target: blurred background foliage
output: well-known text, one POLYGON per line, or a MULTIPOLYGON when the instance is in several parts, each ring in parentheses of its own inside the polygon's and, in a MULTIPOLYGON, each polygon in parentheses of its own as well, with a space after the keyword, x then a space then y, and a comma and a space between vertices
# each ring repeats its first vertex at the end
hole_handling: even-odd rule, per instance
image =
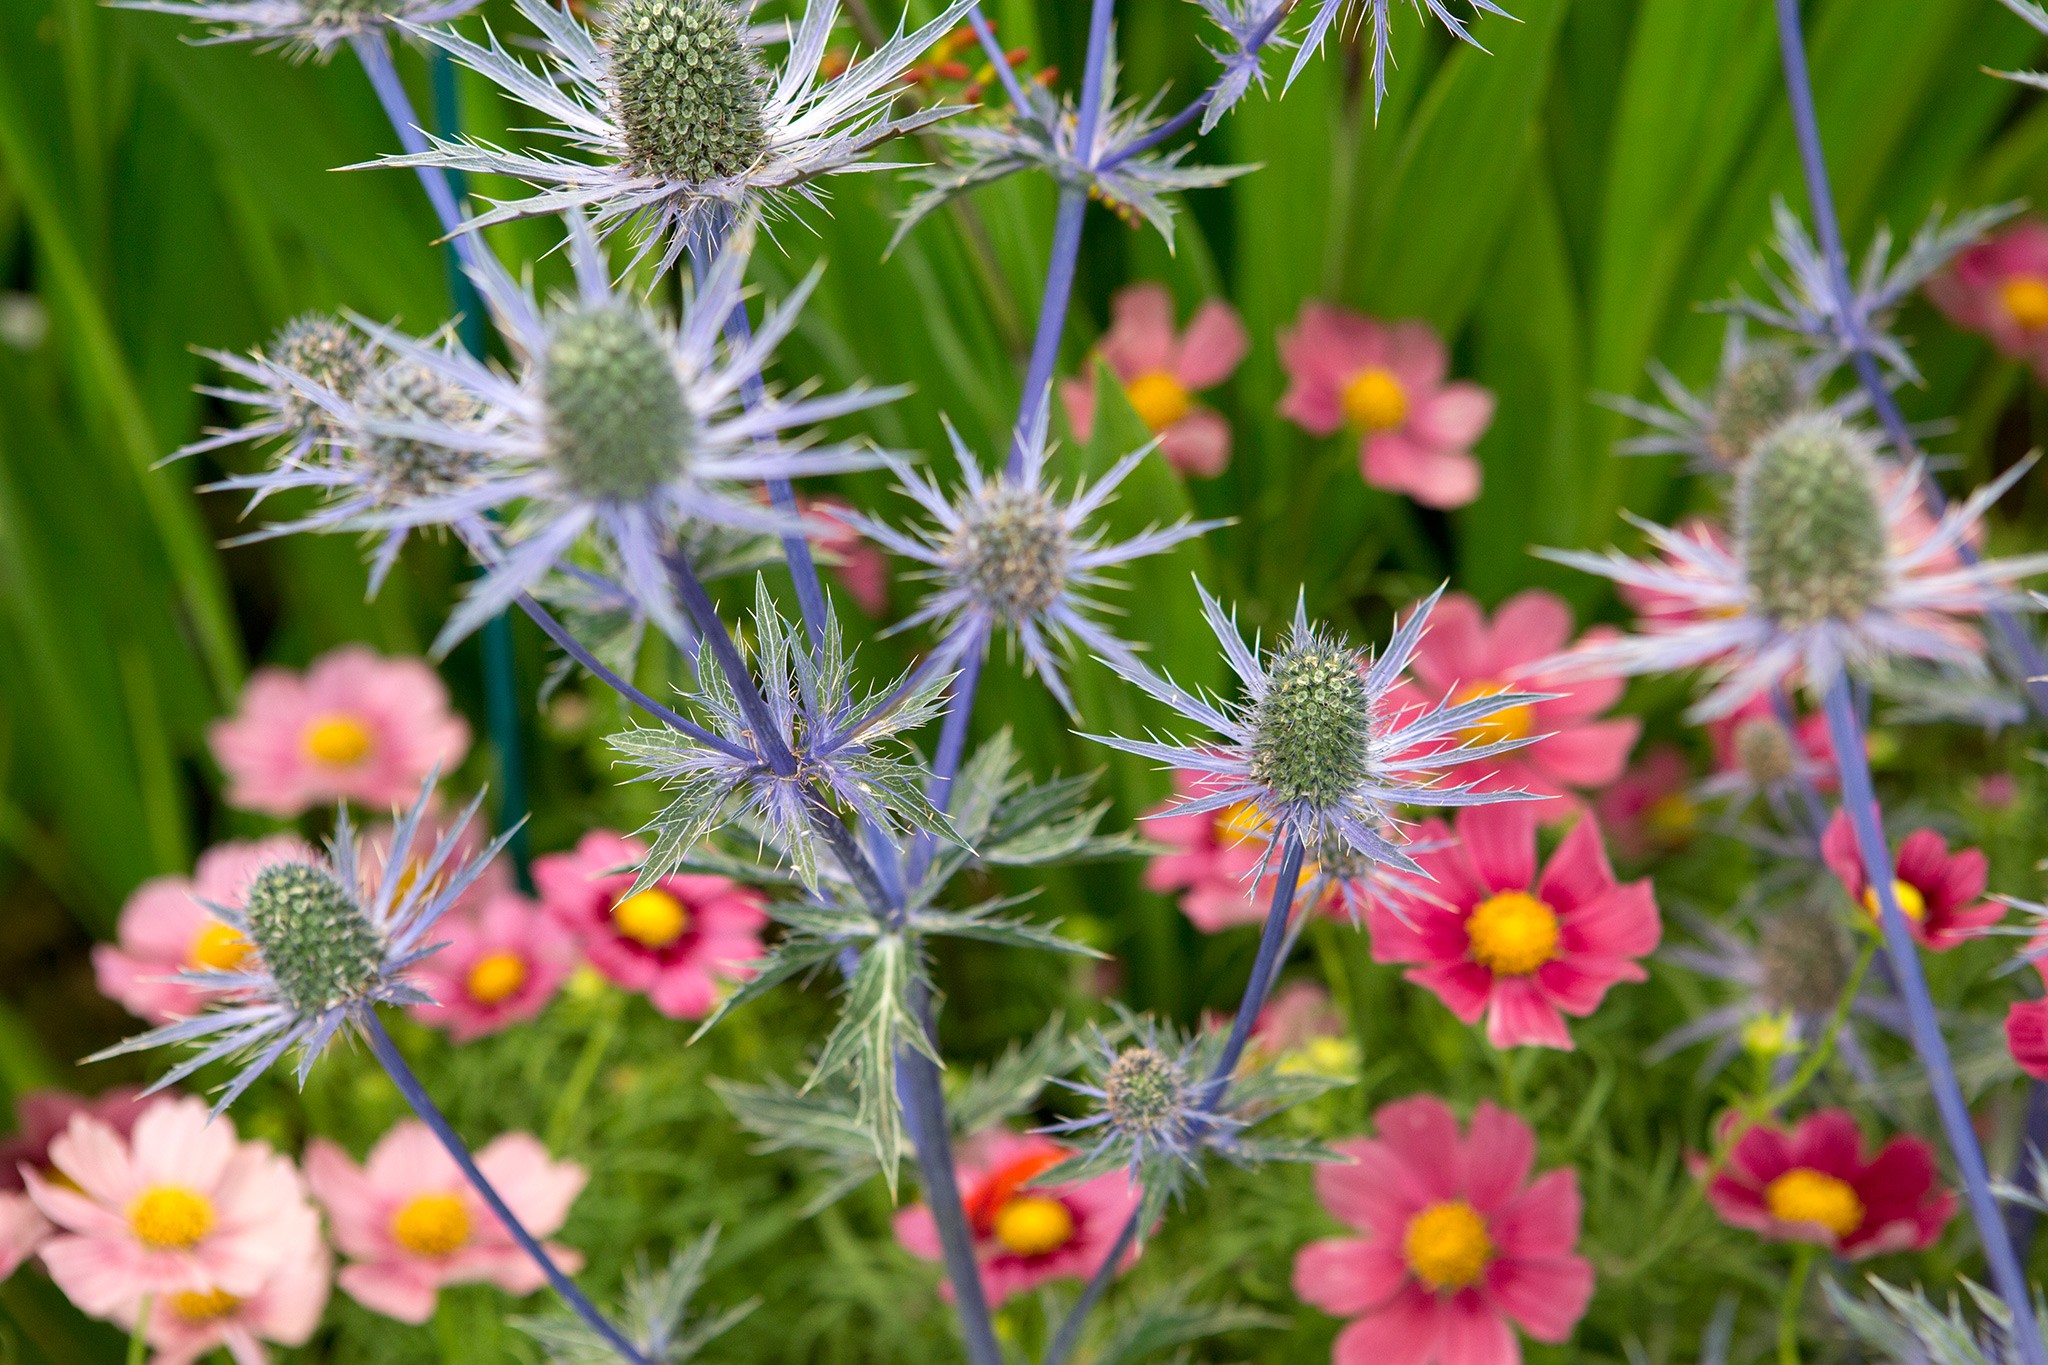
MULTIPOLYGON (((1775 195, 1803 209, 1767 0, 1521 0, 1477 30, 1489 53, 1454 46, 1398 6, 1390 94, 1375 121, 1360 48, 1336 46, 1283 101, 1251 96, 1197 155, 1261 168, 1186 205, 1175 247, 1093 212, 1061 371, 1075 373, 1121 284, 1163 279, 1187 308, 1214 294, 1236 303, 1254 340, 1250 359, 1215 401, 1236 427, 1237 455, 1222 477, 1185 484, 1155 461, 1114 509, 1130 525, 1196 512, 1237 524, 1131 576, 1129 628, 1181 679, 1215 682, 1220 668, 1193 612, 1192 572, 1268 626, 1305 590, 1310 610, 1369 633, 1444 577, 1488 602, 1535 582, 1561 590, 1589 617, 1614 612, 1596 585, 1530 559, 1528 546, 1627 543, 1624 508, 1665 520, 1696 495, 1675 461, 1611 458, 1625 425, 1592 395, 1641 392, 1653 356, 1699 387, 1713 374, 1722 325, 1695 305, 1748 285, 1775 195), (1362 486, 1350 442, 1309 438, 1274 413, 1284 383, 1273 340, 1309 298, 1432 323, 1453 341, 1454 370, 1499 395, 1479 501, 1446 517, 1362 486)), ((190 490, 247 457, 157 465, 225 412, 193 389, 215 373, 193 347, 249 348, 301 309, 342 307, 427 330, 449 315, 449 273, 418 185, 403 171, 334 171, 394 149, 383 116, 351 59, 303 67, 240 47, 194 48, 180 21, 73 0, 0 3, 0 1013, 0 1087, 74 1083, 71 1061, 127 1026, 92 990, 84 950, 145 876, 187 871, 198 848, 266 826, 222 807, 203 736, 255 664, 305 661, 346 639, 417 653, 466 572, 449 546, 417 545, 374 603, 347 540, 298 538, 224 551, 240 509, 190 490)), ((609 1277, 629 1247, 725 1222, 721 1282, 772 1300, 733 1340, 735 1359, 928 1359, 948 1349, 931 1275, 887 1246, 887 1201, 878 1188, 805 1222, 796 1163, 755 1159, 703 1078, 791 1071, 828 1002, 815 990, 798 1011, 741 1020, 689 1052, 637 1000, 567 999, 538 1025, 467 1049, 458 1068, 439 1039, 409 1036, 468 1128, 531 1127, 595 1169, 571 1229, 609 1277)), ((782 224, 755 271, 776 297, 817 260, 830 266, 776 379, 914 384, 915 395, 866 419, 875 440, 945 462, 941 412, 993 458, 1012 419, 1050 231, 1051 186, 1015 178, 930 221, 883 259, 905 185, 880 174, 844 178, 824 212, 782 224)), ((1930 209, 2048 196, 2048 103, 1984 72, 2039 63, 2041 39, 1989 0, 1816 0, 1808 16, 1821 119, 1852 250, 1881 222, 1908 233, 1930 209)), ((1685 1074, 1649 1079, 1632 1055, 1682 1014, 1673 992, 1621 992, 1583 1032, 1578 1057, 1516 1058, 1510 1083, 1545 1134, 1546 1158, 1580 1163, 1603 1294, 1581 1332, 1581 1358, 1618 1358, 1625 1337, 1697 1332, 1721 1283, 1766 1280, 1772 1267, 1704 1220, 1661 1225, 1640 1211, 1679 1206, 1681 1140, 1704 1116, 1685 1074), (1669 1273, 1667 1234, 1686 1245, 1684 1273, 1669 1273)), ((1214 1274, 1294 1327, 1228 1337, 1221 1358, 1309 1359, 1334 1326, 1291 1305, 1286 1256, 1317 1221, 1305 1177, 1212 1186, 1140 1278, 1214 1274)), ((1114 955, 1126 999, 1186 1018, 1234 999, 1251 956, 1248 935, 1202 938, 1126 864, 1053 873, 1040 903, 1114 955)), ((1416 1087, 1492 1086, 1490 1055, 1438 1008, 1363 970, 1363 943, 1332 931, 1313 942, 1332 979, 1379 983, 1345 999, 1368 1039, 1365 1087, 1327 1101, 1337 1131, 1355 1131, 1378 1098, 1416 1087)), ((1974 480, 2025 452, 2044 418, 2026 375, 1915 303, 1904 322, 1928 385, 1904 395, 1909 416, 1957 420, 1943 444, 1974 480)), ((615 787, 602 737, 620 718, 609 697, 575 687, 523 714, 539 850, 564 847, 591 824, 634 827, 653 794, 615 787)), ((1091 992, 1065 965, 968 950, 942 959, 948 1050, 983 1058, 1091 992)), ((1162 795, 1161 775, 1085 745, 1000 650, 980 714, 1013 727, 1038 772, 1098 768, 1124 822, 1162 795)), ((496 1360, 519 1353, 488 1292, 451 1296, 436 1333, 403 1332, 346 1306, 322 1358, 496 1360)), ((1193 92, 1211 77, 1197 9, 1183 0, 1128 0, 1119 7, 1125 90, 1193 92)), ((244 1124, 292 1145, 306 1125, 363 1143, 397 1115, 397 1100, 358 1058, 325 1068, 302 1106, 270 1093, 244 1124)), ((107 1359, 107 1340, 26 1275, 0 1294, 18 1359, 107 1359)), ((1073 0, 987 0, 1003 38, 1038 67, 1077 72, 1086 7, 1073 0)), ((1143 435, 1113 384, 1095 442, 1061 456, 1070 473, 1100 467, 1143 435)), ((465 76, 438 115, 500 139, 524 117, 465 76)), ((1124 729, 1154 719, 1101 672, 1081 672, 1086 729, 1124 729)), ((492 248, 558 277, 552 224, 494 230, 492 248)), ((2038 478, 2009 499, 1996 535, 2040 542, 2038 478)), ((482 732, 481 664, 471 643, 444 670, 482 732)), ((537 634, 517 623, 518 692, 531 698, 548 662, 537 634)), ((915 636, 869 642, 878 675, 909 658, 915 636)), ((437 108, 425 60, 400 58, 421 110, 437 108)), ((842 496, 891 506, 880 475, 845 479, 842 496)), ((851 0, 844 42, 895 6, 851 0)), ((464 780, 491 781, 494 755, 480 745, 464 780)), ((1668 715, 1677 693, 1651 687, 1639 703, 1668 715)), ((649 656, 642 681, 657 684, 674 660, 649 656)))

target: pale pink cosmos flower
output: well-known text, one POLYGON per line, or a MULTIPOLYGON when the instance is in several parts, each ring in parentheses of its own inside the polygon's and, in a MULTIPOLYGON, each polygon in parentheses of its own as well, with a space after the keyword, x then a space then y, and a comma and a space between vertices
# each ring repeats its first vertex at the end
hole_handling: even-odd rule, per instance
POLYGON ((55 1230, 26 1193, 7 1190, 0 1192, 0 1282, 4 1282, 47 1241, 55 1230))
MULTIPOLYGON (((1523 790, 1552 798, 1607 785, 1620 777, 1642 726, 1636 717, 1599 718, 1620 698, 1625 682, 1614 677, 1566 681, 1550 677, 1535 666, 1569 647, 1575 623, 1571 609, 1558 595, 1542 589, 1528 589, 1507 599, 1491 617, 1467 594, 1448 593, 1438 604, 1408 668, 1417 685, 1404 682, 1395 692, 1396 709, 1417 711, 1442 701, 1461 702, 1508 692, 1552 694, 1552 699, 1501 710, 1444 744, 1531 741, 1512 752, 1449 771, 1453 781, 1482 791, 1523 790)), ((1546 802, 1545 817, 1559 820, 1572 814, 1577 802, 1546 802)), ((1618 632, 1595 626, 1580 637, 1583 643, 1612 639, 1618 632)))
POLYGON ((767 922, 762 895, 722 876, 670 875, 638 894, 629 894, 647 849, 641 841, 600 829, 585 834, 573 851, 535 858, 531 872, 545 908, 579 941, 584 957, 605 977, 626 989, 646 993, 656 1009, 673 1018, 699 1018, 711 1012, 720 997, 721 982, 746 980, 763 952, 760 934, 767 922))
POLYGON ((842 499, 830 496, 798 497, 810 540, 828 557, 828 569, 866 615, 879 618, 887 609, 891 577, 886 557, 881 548, 866 540, 846 516, 851 507, 842 499))
POLYGON ((1432 991, 1466 1024, 1485 1017, 1488 1042, 1496 1048, 1535 1045, 1569 1050, 1574 1046, 1563 1016, 1586 1017, 1617 982, 1646 980, 1639 960, 1656 948, 1662 928, 1650 881, 1619 883, 1610 867, 1596 820, 1585 816, 1538 872, 1535 815, 1527 802, 1464 808, 1458 813, 1455 842, 1439 820, 1422 822, 1415 838, 1438 846, 1415 856, 1434 881, 1414 887, 1390 885, 1366 912, 1374 961, 1414 964, 1405 977, 1432 991))
POLYGON ((125 1141, 108 1125, 80 1114, 49 1147, 54 1176, 26 1173, 29 1196, 59 1231, 39 1249, 51 1277, 81 1311, 105 1319, 133 1309, 143 1296, 217 1292, 243 1296, 256 1293, 281 1263, 310 1256, 320 1240, 319 1222, 292 1163, 261 1141, 238 1142, 233 1124, 224 1116, 210 1120, 207 1104, 195 1098, 163 1098, 151 1103, 125 1141))
POLYGON ((128 897, 118 918, 115 943, 95 945, 91 953, 98 990, 138 1017, 155 1024, 198 1013, 212 996, 209 992, 168 978, 189 970, 235 970, 253 949, 243 936, 209 911, 203 901, 238 910, 255 875, 275 863, 312 858, 311 850, 296 837, 279 835, 252 842, 226 842, 201 853, 192 877, 158 877, 143 883, 128 897))
MULTIPOLYGON (((1096 351, 1121 383, 1134 410, 1158 438, 1160 451, 1177 470, 1190 476, 1213 477, 1228 467, 1232 449, 1231 427, 1221 415, 1195 401, 1194 394, 1221 385, 1234 373, 1248 351, 1248 339, 1236 310, 1223 299, 1208 299, 1197 308, 1184 332, 1176 331, 1174 298, 1166 287, 1155 282, 1127 286, 1112 297, 1112 322, 1096 351)), ((1095 388, 1092 371, 1061 381, 1060 392, 1075 433, 1083 441, 1091 439, 1094 424, 1095 388)))
POLYGON ((128 1138, 141 1114, 154 1103, 136 1086, 118 1086, 93 1098, 55 1089, 41 1089, 25 1092, 14 1102, 15 1133, 0 1143, 0 1189, 21 1190, 26 1187, 21 1171, 24 1166, 47 1175, 50 1144, 67 1130, 73 1118, 83 1114, 109 1126, 119 1137, 128 1138))
POLYGON ((1929 281, 1925 289, 1931 300, 1956 326, 1988 336, 2003 355, 2028 362, 2044 382, 2048 382, 2048 224, 2029 216, 1960 253, 1948 268, 1929 281))
POLYGON ((452 770, 468 752, 471 734, 466 720, 450 711, 447 690, 433 670, 417 658, 384 658, 362 645, 347 645, 321 656, 303 675, 278 667, 259 668, 244 688, 236 714, 213 724, 208 737, 217 762, 230 781, 225 800, 235 807, 291 819, 314 805, 346 799, 378 808, 411 801, 430 770, 452 770))
POLYGON ((1178 904, 1193 924, 1204 933, 1218 933, 1235 926, 1263 922, 1275 879, 1271 872, 1254 882, 1252 874, 1266 858, 1265 820, 1249 802, 1219 811, 1183 812, 1178 807, 1204 792, 1202 775, 1176 769, 1174 798, 1149 812, 1143 827, 1148 838, 1170 849, 1149 859, 1143 877, 1146 888, 1162 894, 1178 893, 1178 904))
POLYGON ((532 900, 508 890, 493 897, 475 910, 452 912, 439 923, 434 935, 445 944, 411 972, 413 980, 433 996, 435 1004, 411 1007, 412 1016, 430 1027, 446 1029, 455 1042, 464 1043, 534 1017, 549 1003, 578 960, 575 938, 532 900))
MULTIPOLYGON (((264 1342, 287 1346, 303 1346, 318 1326, 329 1298, 333 1271, 331 1255, 324 1242, 315 1241, 300 1255, 280 1262, 259 1288, 247 1295, 231 1295, 219 1290, 170 1294, 150 1300, 145 1339, 155 1352, 150 1365, 193 1365, 217 1350, 225 1350, 236 1365, 267 1365, 271 1357, 264 1342)), ((139 1301, 116 1314, 114 1320, 131 1331, 143 1304, 139 1301)))
MULTIPOLYGON (((350 1259, 337 1276, 341 1288, 367 1309, 406 1323, 423 1323, 433 1315, 441 1286, 486 1282, 519 1297, 538 1291, 545 1275, 485 1204, 426 1125, 410 1118, 397 1124, 375 1143, 361 1167, 333 1142, 317 1138, 306 1148, 305 1173, 315 1196, 326 1209, 336 1247, 350 1259)), ((496 1138, 476 1153, 476 1164, 516 1217, 538 1239, 557 1232, 588 1179, 585 1170, 574 1162, 553 1162, 537 1138, 516 1131, 496 1138)), ((583 1264, 579 1252, 548 1242, 545 1249, 571 1274, 583 1264)))
MULTIPOLYGON (((1034 1185, 1037 1178, 1072 1155, 1072 1149, 1044 1137, 991 1128, 966 1142, 957 1157, 961 1197, 974 1239, 974 1252, 989 1303, 994 1306, 1056 1278, 1089 1279, 1104 1266, 1141 1196, 1123 1172, 1114 1172, 1079 1182, 1053 1185, 1034 1185)), ((942 1257, 936 1225, 928 1207, 922 1204, 899 1210, 893 1223, 898 1241, 915 1256, 935 1262, 942 1257)), ((1137 1259, 1134 1244, 1118 1265, 1119 1272, 1137 1259)), ((949 1301, 953 1294, 949 1285, 941 1288, 949 1301)))
POLYGON ((1574 1170, 1552 1170, 1531 1181, 1536 1136, 1526 1122, 1486 1101, 1480 1104, 1466 1135, 1444 1102, 1426 1094, 1389 1104, 1375 1115, 1379 1137, 1333 1144, 1354 1163, 1318 1165, 1315 1176, 1319 1198, 1333 1215, 1363 1235, 1321 1240, 1304 1247, 1295 1259, 1293 1285, 1300 1299, 1333 1315, 1355 1319, 1339 1334, 1331 1356, 1336 1365, 1520 1365, 1518 1329, 1540 1342, 1563 1343, 1586 1310, 1594 1287, 1593 1266, 1576 1252, 1583 1207, 1574 1170))
POLYGON ((1361 472, 1367 485, 1407 495, 1425 506, 1449 509, 1472 503, 1479 494, 1483 472, 1470 450, 1491 424, 1496 402, 1490 391, 1470 382, 1447 382, 1448 352, 1435 330, 1421 321, 1382 322, 1321 301, 1306 302, 1294 327, 1280 336, 1281 359, 1291 382, 1279 405, 1280 413, 1314 435, 1326 436, 1347 428, 1359 437, 1361 472))

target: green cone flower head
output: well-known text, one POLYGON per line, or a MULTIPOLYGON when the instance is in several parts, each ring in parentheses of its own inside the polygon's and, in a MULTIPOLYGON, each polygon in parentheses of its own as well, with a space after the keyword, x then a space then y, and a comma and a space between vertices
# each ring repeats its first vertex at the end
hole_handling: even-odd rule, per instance
POLYGON ((395 428, 418 425, 461 429, 479 420, 483 407, 461 387, 415 360, 402 358, 374 372, 355 395, 364 423, 358 446, 377 474, 386 504, 460 485, 478 462, 472 454, 406 434, 395 428))
POLYGON ((628 301, 617 299, 572 310, 557 318, 542 364, 541 384, 552 458, 566 484, 590 499, 638 500, 682 470, 690 416, 670 351, 643 310, 628 301))
POLYGON ((1071 534, 1062 513, 1042 486, 1001 479, 988 483, 961 508, 962 522, 949 538, 946 551, 953 578, 1012 626, 1050 608, 1069 587, 1071 534))
POLYGON ((1296 634, 1271 663, 1267 689, 1252 711, 1251 775, 1285 802, 1329 806, 1367 781, 1371 771, 1372 703, 1364 681, 1369 661, 1359 651, 1317 631, 1296 634))
POLYGON ((1887 569, 1886 521, 1871 441, 1833 418, 1813 415, 1783 424, 1762 443, 1743 468, 1738 487, 1738 518, 1745 572, 1754 608, 1783 627, 1796 628, 1831 620, 1854 623, 1884 592, 1887 569))
POLYGON ((1157 1142, 1182 1120, 1187 1100, 1187 1081, 1180 1062, 1152 1045, 1127 1047, 1116 1056, 1103 1078, 1104 1104, 1111 1124, 1129 1136, 1157 1142))
POLYGON ((769 78, 748 39, 743 17, 728 0, 622 0, 611 12, 608 31, 613 111, 633 164, 650 176, 681 182, 701 182, 742 175, 761 159, 768 145, 763 112, 769 78))
POLYGON ((1799 358, 1789 347, 1769 342, 1750 348, 1742 360, 1722 377, 1712 399, 1712 422, 1705 436, 1716 460, 1723 468, 1739 468, 1773 429, 1802 409, 1810 396, 1810 386, 1799 358))
POLYGON ((245 908, 249 937, 283 997, 298 1013, 312 1014, 362 995, 376 979, 385 953, 382 940, 347 889, 327 869, 307 863, 281 863, 262 870, 250 886, 245 908))
MULTIPOLYGON (((295 373, 346 400, 354 398, 376 369, 376 348, 361 333, 342 320, 329 314, 305 313, 284 324, 260 354, 266 361, 295 373)), ((319 439, 332 433, 332 420, 321 407, 288 387, 279 394, 279 415, 291 438, 319 439)))

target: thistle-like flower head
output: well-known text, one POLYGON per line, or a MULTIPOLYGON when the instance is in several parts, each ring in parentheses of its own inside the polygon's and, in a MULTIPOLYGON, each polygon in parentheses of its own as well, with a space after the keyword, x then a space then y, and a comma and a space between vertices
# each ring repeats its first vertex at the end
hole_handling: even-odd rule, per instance
POLYGON ((1103 529, 1091 524, 1122 482, 1156 446, 1150 444, 1122 458, 1092 486, 1082 485, 1065 499, 1047 482, 1048 408, 1044 404, 1017 436, 1023 458, 1020 470, 985 477, 975 455, 948 423, 948 432, 963 481, 958 492, 949 496, 921 471, 899 461, 891 462, 903 489, 933 519, 929 526, 904 531, 858 512, 846 518, 867 536, 899 554, 922 563, 939 587, 894 630, 940 621, 947 639, 962 648, 978 647, 997 626, 1009 631, 1055 698, 1072 714, 1074 707, 1053 646, 1086 650, 1098 657, 1132 660, 1131 649, 1097 618, 1104 608, 1090 590, 1115 585, 1105 570, 1164 551, 1225 523, 1184 520, 1163 528, 1153 527, 1121 543, 1106 543, 1103 529))
POLYGON ((174 453, 174 459, 243 444, 270 446, 275 462, 291 465, 340 435, 333 408, 353 398, 381 363, 377 346, 351 323, 332 315, 309 311, 288 321, 262 346, 244 354, 210 350, 201 352, 224 369, 234 385, 202 387, 201 392, 249 410, 251 419, 241 426, 215 430, 174 453), (329 395, 326 403, 308 394, 329 395))
POLYGON ((1212 1137, 1226 1137, 1241 1126, 1232 1119, 1211 1113, 1210 1092, 1203 1070, 1203 1038, 1179 1036, 1170 1026, 1126 1017, 1126 1037, 1116 1041, 1098 1031, 1093 1036, 1088 1081, 1062 1082, 1071 1090, 1094 1101, 1093 1112, 1046 1127, 1047 1133, 1089 1133, 1095 1143, 1076 1160, 1087 1171, 1125 1167, 1134 1174, 1164 1164, 1193 1168, 1205 1143, 1212 1137))
POLYGON ((252 950, 243 964, 229 970, 192 970, 178 978, 221 998, 211 1011, 161 1026, 99 1053, 89 1061, 183 1043, 199 1048, 160 1078, 153 1088, 168 1087, 212 1062, 234 1057, 240 1068, 216 1098, 215 1113, 225 1108, 289 1048, 300 1050, 295 1072, 302 1085, 314 1062, 341 1027, 380 1006, 431 1003, 430 996, 406 978, 406 971, 436 948, 425 938, 444 913, 465 893, 512 836, 508 831, 466 862, 456 857, 464 834, 482 799, 473 800, 431 848, 416 847, 436 784, 431 776, 413 807, 397 822, 381 864, 388 871, 372 885, 364 847, 343 807, 324 859, 278 862, 256 873, 241 909, 209 903, 207 909, 246 940, 252 950))
POLYGON ((113 0, 120 7, 179 15, 209 26, 209 33, 196 41, 202 44, 256 42, 264 49, 282 48, 293 60, 327 61, 338 47, 355 39, 378 39, 395 24, 431 24, 455 18, 474 8, 482 0, 113 0))
POLYGON ((1110 746, 1208 776, 1199 794, 1167 809, 1190 814, 1247 804, 1272 828, 1270 851, 1296 836, 1310 849, 1347 849, 1358 858, 1419 877, 1427 875, 1395 841, 1396 811, 1403 806, 1462 806, 1528 798, 1522 791, 1483 792, 1439 782, 1437 773, 1519 748, 1534 735, 1485 742, 1470 736, 1490 716, 1543 698, 1506 692, 1403 714, 1387 697, 1412 655, 1441 591, 1416 607, 1378 658, 1309 622, 1302 601, 1282 642, 1268 653, 1241 640, 1234 618, 1197 585, 1209 623, 1243 688, 1242 699, 1230 703, 1191 693, 1134 661, 1105 656, 1110 666, 1182 715, 1214 731, 1218 739, 1188 744, 1090 735, 1110 746))
POLYGON ((471 229, 520 217, 587 209, 600 237, 633 220, 641 225, 636 258, 655 253, 664 272, 688 246, 705 246, 743 214, 784 212, 793 202, 818 203, 825 176, 886 166, 866 160, 874 146, 957 112, 947 106, 893 113, 905 70, 965 14, 972 0, 951 0, 936 19, 912 32, 898 31, 884 46, 833 77, 820 74, 838 8, 837 0, 809 0, 779 67, 765 60, 745 19, 751 6, 732 0, 616 0, 595 30, 548 0, 516 0, 518 12, 541 33, 544 68, 537 72, 491 35, 480 45, 446 29, 416 31, 557 124, 545 131, 565 144, 567 155, 510 150, 475 141, 434 139, 428 152, 391 159, 387 164, 442 167, 508 177, 536 188, 533 196, 501 203, 466 225, 471 229))

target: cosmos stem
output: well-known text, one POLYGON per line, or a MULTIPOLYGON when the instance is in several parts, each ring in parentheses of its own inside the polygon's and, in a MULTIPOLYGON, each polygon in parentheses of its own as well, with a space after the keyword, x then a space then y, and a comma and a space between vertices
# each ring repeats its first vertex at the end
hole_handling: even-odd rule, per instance
POLYGON ((478 1168, 467 1147, 419 1081, 372 1009, 363 1011, 357 1020, 372 1052, 415 1113, 433 1132, 469 1183, 568 1306, 624 1360, 633 1365, 653 1365, 598 1310, 533 1237, 478 1168))
POLYGON ((1788 1274, 1780 1303, 1777 1335, 1778 1365, 1801 1365, 1798 1342, 1800 1314, 1815 1253, 1812 1245, 1802 1244, 1795 1249, 1793 1264, 1788 1274))
POLYGON ((1907 1009, 1912 1042, 1920 1057, 1953 1159, 1960 1173, 1994 1288, 2012 1312, 2011 1336, 2020 1365, 2048 1365, 2026 1280, 1991 1188, 1988 1171, 1922 969, 1919 951, 1897 899, 1890 850, 1881 825, 1862 731, 1845 675, 1839 673, 1825 694, 1824 705, 1842 782, 1843 809, 1850 815, 1867 883, 1878 891, 1881 925, 1892 974, 1907 1009))

